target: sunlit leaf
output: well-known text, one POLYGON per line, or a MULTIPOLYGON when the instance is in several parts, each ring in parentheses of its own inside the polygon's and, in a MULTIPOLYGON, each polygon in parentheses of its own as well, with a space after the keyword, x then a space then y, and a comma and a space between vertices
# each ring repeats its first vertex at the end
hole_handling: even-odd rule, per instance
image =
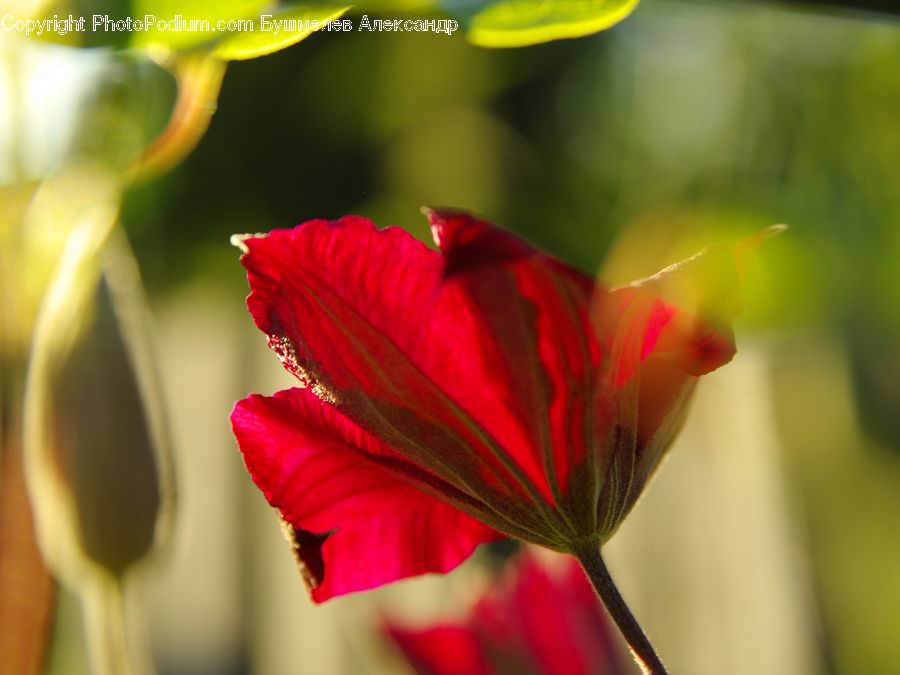
POLYGON ((226 37, 228 32, 218 30, 218 22, 240 21, 256 18, 273 4, 264 0, 229 0, 222 2, 211 0, 133 0, 131 12, 132 17, 153 16, 158 22, 145 30, 132 32, 132 45, 163 53, 187 49, 206 44, 211 44, 226 37), (191 21, 208 22, 208 29, 203 29, 203 25, 191 21))
POLYGON ((451 14, 461 16, 470 41, 477 45, 488 47, 520 47, 559 39, 581 37, 609 28, 627 17, 638 4, 638 0, 499 0, 486 3, 445 3, 444 7, 451 14))
POLYGON ((297 43, 316 31, 316 26, 323 27, 344 14, 348 8, 320 6, 302 7, 280 12, 267 17, 268 22, 281 22, 277 31, 270 27, 263 31, 262 16, 255 19, 253 31, 232 33, 213 48, 213 54, 221 59, 234 60, 249 59, 269 54, 297 43))
POLYGON ((147 49, 158 58, 167 58, 170 54, 198 49, 223 60, 246 59, 269 54, 297 43, 315 31, 315 25, 323 26, 343 13, 346 9, 314 2, 307 6, 300 6, 296 3, 274 3, 257 0, 236 0, 222 3, 209 0, 166 0, 159 2, 136 0, 131 11, 132 17, 151 18, 153 22, 132 33, 131 40, 134 46, 147 49))

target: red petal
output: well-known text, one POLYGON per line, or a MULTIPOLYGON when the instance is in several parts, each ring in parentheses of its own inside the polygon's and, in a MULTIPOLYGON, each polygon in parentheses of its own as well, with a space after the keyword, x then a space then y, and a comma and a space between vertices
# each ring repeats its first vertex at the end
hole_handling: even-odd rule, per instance
POLYGON ((436 210, 427 208, 422 210, 429 219, 434 240, 444 255, 443 269, 445 277, 487 266, 537 257, 546 257, 522 240, 484 221, 479 220, 466 213, 448 210, 436 210))
MULTIPOLYGON (((647 279, 616 290, 599 299, 605 330, 614 337, 610 348, 613 385, 636 414, 638 444, 645 444, 670 422, 671 412, 678 413, 696 378, 725 364, 734 357, 735 347, 731 322, 740 311, 740 283, 737 266, 737 245, 712 247, 647 279), (631 379, 640 372, 640 380, 633 392, 624 391, 631 379), (677 308, 670 300, 678 301, 677 308)), ((628 412, 620 410, 620 417, 628 412)))
POLYGON ((294 229, 243 241, 252 294, 247 302, 255 319, 289 369, 357 423, 388 443, 398 455, 412 460, 472 496, 484 500, 509 521, 506 531, 538 542, 549 521, 559 530, 559 516, 545 507, 558 485, 564 485, 571 462, 586 451, 583 429, 585 395, 569 396, 571 387, 586 388, 592 364, 599 360, 586 311, 593 280, 540 254, 512 236, 464 215, 442 229, 446 259, 395 227, 379 231, 367 220, 349 217, 336 222, 312 221, 294 229), (501 258, 513 262, 512 267, 480 264, 501 258), (548 470, 560 472, 557 480, 548 479, 548 470))
POLYGON ((378 463, 384 451, 378 442, 329 405, 315 398, 308 389, 291 389, 269 397, 254 395, 238 402, 232 415, 232 425, 251 475, 272 506, 277 507, 294 530, 295 548, 314 600, 320 602, 334 596, 375 587, 394 580, 428 572, 447 572, 466 559, 478 544, 502 536, 457 509, 412 485, 401 472, 419 470, 397 464, 395 470, 378 463))
POLYGON ((496 649, 507 642, 512 657, 518 651, 540 673, 565 673, 569 675, 607 674, 621 671, 612 642, 610 626, 598 599, 577 562, 567 556, 561 569, 551 569, 534 555, 526 552, 518 558, 510 572, 505 575, 506 586, 487 596, 476 607, 473 618, 478 631, 490 636, 488 643, 496 649))
POLYGON ((529 442, 512 448, 515 457, 539 486, 546 499, 556 503, 569 488, 569 473, 593 451, 592 441, 601 437, 590 432, 592 381, 602 353, 590 319, 590 300, 596 288, 593 278, 542 253, 511 234, 465 213, 426 210, 436 242, 445 256, 444 275, 462 291, 461 297, 477 319, 476 343, 483 354, 482 361, 492 366, 491 391, 503 400, 519 426, 524 428, 529 442))
POLYGON ((698 377, 729 362, 736 351, 731 323, 740 310, 740 284, 737 266, 736 245, 710 248, 647 279, 595 298, 599 330, 607 339, 609 354, 607 377, 610 389, 616 392, 615 416, 623 430, 606 462, 598 509, 603 537, 610 537, 633 506, 684 420, 688 401, 698 377))
POLYGON ((252 292, 247 302, 256 321, 284 361, 285 366, 360 425, 384 439, 401 456, 410 457, 471 495, 494 496, 511 504, 527 504, 530 494, 503 463, 505 440, 523 433, 508 421, 502 400, 491 396, 478 353, 473 350, 472 319, 463 305, 443 289, 441 256, 396 227, 378 231, 371 222, 358 218, 345 218, 335 223, 314 220, 289 231, 276 231, 265 237, 246 240, 247 254, 241 259, 247 268, 252 292))
POLYGON ((746 247, 743 241, 731 246, 723 245, 708 248, 686 260, 666 268, 652 277, 616 290, 595 300, 604 334, 615 337, 617 344, 612 347, 616 386, 620 387, 636 373, 638 364, 651 355, 671 361, 687 374, 697 376, 711 372, 731 360, 735 353, 734 337, 731 323, 741 310, 741 295, 738 265, 742 248, 746 247))
POLYGON ((610 675, 629 672, 621 663, 613 643, 611 628, 600 603, 579 565, 572 558, 566 558, 563 565, 551 567, 526 550, 509 564, 501 577, 478 602, 464 622, 417 630, 401 628, 391 623, 387 624, 387 632, 400 647, 420 675, 444 675, 520 673, 582 675, 610 675))
POLYGON ((403 652, 418 675, 500 675, 490 664, 474 631, 468 627, 451 625, 434 627, 426 630, 410 630, 389 624, 386 629, 388 634, 403 652))

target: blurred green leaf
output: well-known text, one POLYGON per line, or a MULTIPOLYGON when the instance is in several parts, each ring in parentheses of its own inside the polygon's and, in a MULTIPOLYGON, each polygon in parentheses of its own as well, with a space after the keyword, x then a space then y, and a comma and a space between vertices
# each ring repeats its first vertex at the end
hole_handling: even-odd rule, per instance
POLYGON ((323 26, 344 13, 345 9, 313 3, 309 6, 300 6, 296 3, 273 3, 262 0, 233 0, 229 2, 215 2, 211 0, 134 0, 132 14, 133 18, 155 17, 156 25, 132 34, 132 44, 164 58, 171 52, 181 52, 197 48, 207 51, 213 56, 226 60, 247 59, 269 54, 297 43, 316 30, 315 26, 323 26))
POLYGON ((627 17, 638 4, 638 0, 498 0, 494 2, 465 5, 453 3, 443 5, 451 14, 461 16, 470 41, 474 44, 486 47, 520 47, 559 39, 581 37, 609 28, 627 17))
MULTIPOLYGON (((295 44, 315 31, 307 22, 325 24, 343 13, 329 0, 230 0, 223 2, 208 0, 70 0, 64 7, 76 17, 84 17, 84 31, 71 30, 63 35, 51 29, 31 33, 28 40, 40 42, 58 42, 81 47, 136 48, 150 54, 154 60, 166 64, 176 55, 200 52, 226 60, 252 58, 272 53, 295 44), (303 26, 295 29, 283 22, 304 21, 303 26)), ((18 19, 49 19, 63 14, 58 3, 26 11, 14 8, 11 15, 18 19)))
MULTIPOLYGON (((295 44, 316 31, 305 22, 326 23, 339 17, 352 7, 337 8, 331 0, 283 0, 276 2, 261 0, 231 0, 224 2, 209 0, 73 0, 77 15, 88 17, 88 30, 82 34, 69 33, 68 39, 81 39, 84 46, 133 47, 146 50, 158 61, 165 62, 174 54, 200 50, 225 60, 247 59, 270 54, 295 44), (273 22, 299 20, 305 27, 275 30, 271 23, 264 25, 263 17, 273 22), (99 27, 93 27, 92 17, 106 17, 99 27)), ((521 47, 560 39, 582 37, 608 28, 628 17, 640 0, 361 0, 353 6, 360 12, 410 12, 430 18, 437 12, 461 22, 471 43, 485 47, 521 47)), ((35 39, 58 39, 50 31, 35 39)))
POLYGON ((0 62, 7 67, 0 80, 0 102, 5 103, 5 114, 0 114, 0 146, 9 150, 0 154, 0 185, 20 183, 65 173, 69 168, 85 162, 103 166, 115 172, 125 169, 145 146, 163 130, 170 115, 175 92, 175 81, 167 70, 140 54, 107 50, 86 50, 30 41, 0 42, 0 62))
POLYGON ((24 404, 24 441, 27 483, 35 514, 41 552, 58 579, 79 594, 83 605, 92 671, 98 675, 143 674, 151 659, 142 640, 127 628, 123 586, 130 571, 154 550, 167 533, 173 504, 167 432, 152 352, 147 339, 147 310, 136 265, 122 231, 114 231, 118 193, 115 180, 105 182, 98 176, 86 176, 77 185, 82 189, 69 200, 82 205, 40 309, 29 361, 24 404))
POLYGON ((219 58, 229 60, 242 60, 270 54, 299 42, 317 30, 316 26, 324 26, 343 15, 350 8, 344 7, 313 6, 290 9, 273 14, 267 20, 281 22, 280 26, 290 26, 292 22, 299 26, 297 30, 262 31, 262 16, 254 19, 254 28, 252 32, 234 32, 217 44, 213 51, 213 55, 219 58))
POLYGON ((178 24, 167 23, 181 18, 189 23, 194 20, 207 21, 211 29, 215 29, 218 21, 238 21, 257 18, 261 12, 272 5, 264 0, 227 0, 223 2, 217 2, 213 0, 133 0, 131 16, 135 18, 152 16, 158 19, 156 26, 149 29, 132 33, 132 44, 137 47, 147 48, 151 50, 176 51, 197 47, 222 38, 218 33, 199 30, 168 30, 168 25, 178 29, 178 24))

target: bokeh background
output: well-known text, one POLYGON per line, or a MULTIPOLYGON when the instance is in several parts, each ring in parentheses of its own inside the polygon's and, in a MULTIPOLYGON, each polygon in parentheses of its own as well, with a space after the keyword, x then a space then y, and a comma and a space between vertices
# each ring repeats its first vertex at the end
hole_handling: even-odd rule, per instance
MULTIPOLYGON (((464 207, 516 231, 556 255, 614 284, 647 275, 711 242, 733 240, 774 223, 789 223, 789 232, 763 246, 747 277, 745 310, 738 324, 738 355, 733 364, 703 380, 690 421, 641 503, 608 547, 610 569, 674 673, 900 674, 900 191, 900 23, 884 16, 748 2, 716 3, 645 0, 627 21, 596 36, 513 50, 474 48, 461 36, 323 32, 275 55, 229 65, 211 126, 194 152, 170 173, 127 190, 121 217, 140 265, 154 319, 165 404, 171 420, 178 499, 172 538, 140 575, 154 657, 161 675, 402 673, 405 664, 376 631, 386 615, 413 622, 459 614, 478 594, 506 549, 483 551, 450 576, 408 581, 315 608, 307 599, 277 521, 244 472, 227 420, 233 402, 251 392, 269 393, 292 385, 245 312, 246 281, 228 237, 354 213, 428 237, 421 205, 464 207)), ((80 614, 73 596, 60 591, 48 674, 87 673, 80 614)), ((141 107, 166 109, 172 93, 163 86, 141 107)))

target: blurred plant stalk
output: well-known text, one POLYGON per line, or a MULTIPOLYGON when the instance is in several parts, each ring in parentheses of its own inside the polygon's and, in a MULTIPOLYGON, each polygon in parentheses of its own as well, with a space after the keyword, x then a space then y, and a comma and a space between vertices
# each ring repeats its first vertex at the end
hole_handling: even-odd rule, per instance
POLYGON ((47 643, 51 629, 56 587, 37 546, 32 510, 25 484, 22 439, 22 402, 25 370, 31 329, 38 300, 37 291, 46 281, 47 265, 51 259, 57 232, 26 226, 27 215, 38 188, 37 183, 23 183, 12 187, 0 188, 0 591, 0 661, 9 671, 24 675, 37 675, 43 671, 47 643))
MULTIPOLYGON (((0 587, 3 591, 0 595, 0 663, 13 672, 23 675, 38 675, 43 670, 45 646, 50 629, 54 595, 54 584, 39 552, 35 538, 32 513, 24 481, 21 435, 21 378, 24 360, 8 348, 14 303, 6 301, 0 304, 0 587)), ((9 268, 4 253, 0 253, 0 285, 6 286, 9 268)), ((0 243, 0 251, 8 250, 0 243)), ((0 207, 6 201, 0 198, 0 207)), ((9 298, 4 292, 0 297, 9 298)))
POLYGON ((212 56, 196 55, 186 55, 173 60, 168 66, 178 82, 178 94, 169 123, 160 135, 134 161, 129 170, 135 180, 146 181, 154 178, 176 166, 195 148, 206 132, 217 107, 217 102, 226 68, 228 63, 212 56))
MULTIPOLYGON (((155 64, 126 55, 81 52, 0 39, 1 76, 0 137, 12 151, 0 161, 0 231, 0 489, 0 664, 19 675, 42 673, 52 612, 52 585, 36 545, 54 576, 81 598, 92 673, 96 675, 144 675, 154 670, 141 628, 131 624, 143 613, 134 611, 137 567, 156 549, 169 529, 173 505, 167 432, 152 350, 148 340, 148 313, 135 261, 117 221, 122 191, 144 149, 161 128, 149 109, 164 96, 169 76, 155 64)), ((199 139, 206 125, 198 132, 165 144, 167 157, 180 159, 199 139)))
MULTIPOLYGON (((148 557, 168 529, 172 505, 163 410, 146 333, 146 311, 136 266, 121 232, 115 229, 119 192, 114 180, 94 176, 67 186, 64 202, 74 210, 61 220, 72 225, 36 317, 25 385, 24 436, 26 476, 35 514, 40 547, 55 576, 82 598, 91 669, 97 675, 135 675, 152 672, 151 660, 140 631, 126 622, 126 588, 138 563, 148 557)), ((31 206, 44 218, 55 212, 42 212, 40 199, 31 206)))

